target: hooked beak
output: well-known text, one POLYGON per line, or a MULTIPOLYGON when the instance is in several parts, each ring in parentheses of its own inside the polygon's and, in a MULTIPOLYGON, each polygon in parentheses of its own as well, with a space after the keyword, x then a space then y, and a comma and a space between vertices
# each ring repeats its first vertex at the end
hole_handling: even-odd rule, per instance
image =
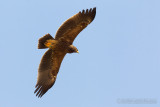
POLYGON ((79 53, 79 51, 75 52, 78 53, 79 53))

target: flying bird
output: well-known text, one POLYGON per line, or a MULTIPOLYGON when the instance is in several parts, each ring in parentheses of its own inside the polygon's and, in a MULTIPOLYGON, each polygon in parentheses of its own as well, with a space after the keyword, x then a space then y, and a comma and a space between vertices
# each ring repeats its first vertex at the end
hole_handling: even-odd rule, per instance
POLYGON ((57 74, 58 74, 61 63, 64 57, 67 53, 78 53, 78 49, 74 46, 72 44, 74 40, 77 36, 83 29, 87 27, 87 25, 91 23, 94 19, 96 14, 96 6, 95 8, 91 8, 89 9, 83 10, 73 16, 64 22, 60 27, 56 33, 55 38, 52 37, 49 33, 40 38, 38 42, 38 49, 42 49, 49 48, 45 53, 42 58, 38 69, 38 74, 37 83, 35 87, 37 89, 33 92, 36 93, 36 96, 41 97, 53 86, 56 80, 57 74))

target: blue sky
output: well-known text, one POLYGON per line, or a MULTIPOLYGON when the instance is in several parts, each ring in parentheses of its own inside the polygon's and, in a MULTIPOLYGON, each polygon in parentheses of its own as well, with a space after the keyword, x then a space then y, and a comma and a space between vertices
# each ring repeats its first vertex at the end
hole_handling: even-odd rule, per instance
POLYGON ((1 52, 0 55, 1 74, 0 79, 1 88, 0 95, 0 107, 42 107, 46 106, 63 107, 133 107, 159 107, 160 105, 159 101, 160 97, 160 58, 160 16, 159 12, 160 8, 160 0, 82 0, 78 1, 74 0, 60 0, 56 1, 52 0, 1 0, 0 3, 0 38, 1 36, 0 47, 1 52), (91 8, 97 6, 97 13, 94 21, 84 30, 80 33, 74 42, 74 44, 78 49, 80 53, 78 54, 67 54, 63 61, 55 85, 40 99, 36 97, 34 93, 37 76, 37 70, 42 56, 46 50, 37 50, 38 39, 47 33, 50 33, 53 37, 59 27, 64 21, 83 9, 91 8), (148 102, 142 102, 142 104, 127 104, 122 102, 129 99, 130 99, 134 102, 136 100, 151 100, 156 103, 148 104, 148 102))

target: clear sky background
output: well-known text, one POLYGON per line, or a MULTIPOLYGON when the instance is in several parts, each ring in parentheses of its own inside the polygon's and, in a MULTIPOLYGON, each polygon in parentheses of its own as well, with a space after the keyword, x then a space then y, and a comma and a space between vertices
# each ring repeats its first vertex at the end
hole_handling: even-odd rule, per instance
POLYGON ((0 0, 0 74, 0 107, 143 107, 160 107, 160 0, 55 0, 0 0), (83 9, 91 8, 97 6, 97 13, 94 21, 84 30, 80 33, 74 42, 74 44, 78 49, 80 53, 78 54, 67 54, 63 61, 55 84, 41 99, 36 97, 34 93, 36 81, 37 81, 37 71, 42 55, 45 53, 46 49, 42 50, 37 49, 38 39, 47 33, 49 33, 54 37, 55 34, 60 25, 66 20, 83 9), (135 103, 137 102, 133 100, 144 100, 139 102, 143 104, 129 104, 123 103, 124 100, 131 100, 135 103), (150 100, 154 103, 149 105, 147 100, 150 100))

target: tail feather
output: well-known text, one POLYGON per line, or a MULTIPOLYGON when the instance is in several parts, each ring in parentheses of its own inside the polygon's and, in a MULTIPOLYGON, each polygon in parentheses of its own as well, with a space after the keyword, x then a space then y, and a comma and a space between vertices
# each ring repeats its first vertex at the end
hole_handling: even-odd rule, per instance
POLYGON ((54 40, 54 39, 48 32, 47 34, 40 38, 38 44, 38 49, 42 49, 49 48, 44 44, 48 41, 46 40, 54 40))

